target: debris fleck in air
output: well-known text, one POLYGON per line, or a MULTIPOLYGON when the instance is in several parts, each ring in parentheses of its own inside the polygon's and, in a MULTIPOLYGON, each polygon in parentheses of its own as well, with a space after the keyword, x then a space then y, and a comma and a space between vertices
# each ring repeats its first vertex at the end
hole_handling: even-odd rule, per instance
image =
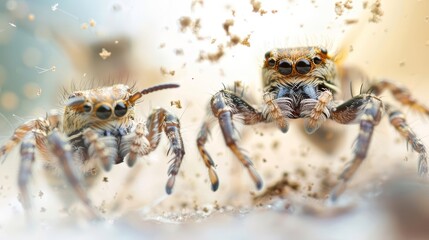
POLYGON ((177 101, 172 101, 170 102, 171 106, 175 106, 176 108, 181 109, 182 108, 181 101, 179 100, 175 100, 177 101))
POLYGON ((104 48, 102 48, 102 50, 99 54, 102 59, 105 60, 109 57, 111 56, 111 52, 108 51, 104 48))

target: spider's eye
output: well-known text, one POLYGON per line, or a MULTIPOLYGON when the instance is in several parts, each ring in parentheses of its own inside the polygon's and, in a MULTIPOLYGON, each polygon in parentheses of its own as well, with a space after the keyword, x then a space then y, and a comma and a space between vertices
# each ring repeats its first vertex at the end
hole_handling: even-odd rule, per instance
POLYGON ((319 56, 315 56, 313 59, 313 61, 315 64, 319 64, 323 61, 322 60, 319 56))
POLYGON ((271 52, 269 51, 265 53, 265 59, 267 59, 271 56, 271 52))
POLYGON ((92 111, 92 105, 89 103, 85 103, 83 106, 83 108, 84 112, 88 113, 92 111))
POLYGON ((292 66, 291 62, 290 62, 287 60, 281 60, 279 63, 278 70, 281 74, 285 75, 289 75, 292 71, 292 66))
POLYGON ((103 104, 99 106, 96 111, 96 116, 101 119, 107 119, 111 116, 112 112, 111 106, 103 104))
POLYGON ((114 113, 117 117, 121 117, 125 115, 127 112, 127 107, 125 103, 123 102, 118 102, 115 107, 114 109, 114 113))
POLYGON ((328 52, 326 48, 320 48, 321 53, 326 55, 328 52))
POLYGON ((276 63, 276 60, 273 58, 269 58, 267 62, 268 66, 270 67, 274 67, 276 63))
POLYGON ((311 68, 311 62, 306 59, 302 59, 297 62, 296 63, 295 67, 297 72, 301 74, 305 74, 309 72, 310 72, 311 68))

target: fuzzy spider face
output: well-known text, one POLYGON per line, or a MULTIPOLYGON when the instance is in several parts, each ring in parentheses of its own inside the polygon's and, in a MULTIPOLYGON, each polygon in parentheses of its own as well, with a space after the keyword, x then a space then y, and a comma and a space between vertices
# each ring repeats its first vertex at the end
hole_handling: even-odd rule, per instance
POLYGON ((64 114, 63 128, 65 133, 69 134, 77 130, 89 125, 101 127, 106 126, 128 125, 130 121, 134 120, 134 106, 136 102, 142 95, 140 92, 133 93, 132 89, 126 85, 118 84, 113 86, 91 89, 92 90, 78 91, 72 93, 66 103, 64 114))
POLYGON ((297 48, 279 48, 269 51, 265 54, 265 58, 262 70, 262 75, 263 83, 265 87, 278 84, 286 85, 293 84, 298 84, 304 81, 317 82, 323 82, 329 85, 331 81, 335 79, 337 70, 334 59, 325 48, 317 47, 299 47, 297 48))

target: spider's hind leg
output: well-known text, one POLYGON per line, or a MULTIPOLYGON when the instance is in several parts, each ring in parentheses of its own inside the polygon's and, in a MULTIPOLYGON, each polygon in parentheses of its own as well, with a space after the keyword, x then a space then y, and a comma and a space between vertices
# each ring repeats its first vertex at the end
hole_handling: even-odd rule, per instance
POLYGON ((429 115, 429 108, 415 99, 412 95, 410 90, 405 87, 398 84, 391 80, 381 79, 383 80, 376 81, 369 86, 368 91, 378 96, 385 90, 389 90, 395 99, 405 106, 409 106, 412 109, 418 112, 425 113, 423 114, 429 115))
POLYGON ((18 185, 21 193, 22 199, 22 204, 25 210, 29 215, 31 207, 31 202, 28 189, 28 183, 31 177, 32 173, 32 168, 35 158, 35 141, 33 133, 29 133, 23 138, 20 150, 21 163, 19 168, 18 179, 18 185))
POLYGON ((425 145, 422 142, 416 135, 406 121, 405 116, 401 111, 394 109, 389 105, 386 107, 390 122, 401 135, 401 136, 407 140, 408 144, 410 144, 414 151, 415 151, 419 154, 418 163, 418 171, 419 175, 423 176, 427 174, 428 170, 427 159, 427 153, 425 145))

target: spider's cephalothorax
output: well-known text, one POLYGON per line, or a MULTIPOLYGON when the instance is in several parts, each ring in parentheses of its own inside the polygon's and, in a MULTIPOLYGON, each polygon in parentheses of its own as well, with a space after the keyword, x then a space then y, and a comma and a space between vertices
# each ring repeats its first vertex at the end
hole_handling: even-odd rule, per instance
POLYGON ((258 189, 262 188, 262 180, 254 168, 252 162, 241 150, 237 144, 237 139, 234 135, 234 128, 233 117, 237 117, 242 120, 245 125, 249 125, 264 122, 274 122, 284 134, 288 131, 290 119, 303 118, 306 132, 310 134, 315 132, 326 120, 330 119, 341 124, 349 124, 356 123, 360 125, 360 130, 354 150, 354 156, 339 178, 339 183, 330 196, 334 199, 342 193, 345 188, 346 182, 350 179, 366 156, 374 128, 379 122, 385 110, 389 116, 390 122, 396 129, 408 142, 419 155, 418 172, 422 175, 427 173, 427 153, 425 147, 408 125, 403 114, 389 104, 382 102, 378 96, 386 89, 390 91, 396 100, 418 111, 429 114, 429 109, 415 100, 407 89, 387 80, 379 80, 372 82, 368 89, 364 89, 361 93, 348 100, 336 99, 341 85, 350 80, 345 71, 335 61, 336 57, 329 54, 325 48, 319 47, 301 47, 293 48, 274 49, 266 53, 262 69, 263 93, 263 106, 259 109, 249 104, 246 100, 248 96, 238 93, 234 90, 224 89, 216 93, 212 98, 210 104, 212 114, 204 121, 197 139, 197 145, 208 171, 213 190, 216 191, 219 185, 219 179, 214 169, 216 165, 204 147, 213 122, 213 117, 218 120, 226 144, 247 169, 258 189))
POLYGON ((178 171, 185 153, 180 131, 179 119, 163 108, 154 109, 146 122, 136 120, 134 108, 137 102, 143 95, 160 90, 179 87, 175 84, 167 84, 159 85, 137 92, 122 83, 111 86, 73 92, 65 101, 65 106, 63 114, 51 110, 47 117, 28 121, 17 128, 12 138, 0 148, 0 156, 5 156, 18 144, 22 141, 21 148, 21 165, 19 175, 19 185, 23 198, 24 207, 28 209, 30 205, 27 183, 31 174, 31 168, 35 158, 35 149, 39 150, 43 158, 46 169, 56 172, 57 169, 62 169, 68 181, 79 197, 88 207, 93 215, 97 216, 92 207, 84 188, 85 183, 81 182, 78 170, 85 176, 93 175, 99 171, 99 165, 107 171, 114 165, 126 161, 129 166, 133 166, 138 158, 151 152, 158 146, 161 133, 165 132, 170 142, 170 149, 174 156, 168 172, 169 177, 166 187, 167 193, 171 193, 178 171))

